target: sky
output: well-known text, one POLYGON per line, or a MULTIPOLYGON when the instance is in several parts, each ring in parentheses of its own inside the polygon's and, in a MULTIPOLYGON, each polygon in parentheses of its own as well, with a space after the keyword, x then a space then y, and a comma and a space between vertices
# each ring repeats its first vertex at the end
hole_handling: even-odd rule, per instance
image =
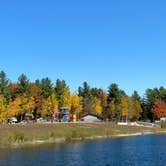
POLYGON ((86 80, 91 87, 102 88, 106 90, 111 83, 117 83, 121 89, 125 90, 127 94, 131 95, 135 89, 140 95, 144 94, 146 89, 162 86, 166 86, 166 9, 165 11, 166 4, 165 0, 88 0, 14 0, 0 1, 0 69, 5 71, 9 79, 15 82, 18 80, 18 76, 24 73, 32 81, 45 77, 49 77, 54 83, 57 78, 66 80, 66 82, 70 87, 73 92, 86 80))

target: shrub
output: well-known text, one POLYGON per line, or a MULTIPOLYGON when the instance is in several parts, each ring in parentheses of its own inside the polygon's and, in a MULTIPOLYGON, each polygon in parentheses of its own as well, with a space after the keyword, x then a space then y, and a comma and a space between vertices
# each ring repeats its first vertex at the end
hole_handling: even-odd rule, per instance
POLYGON ((24 142, 25 141, 25 137, 23 133, 17 132, 13 133, 9 138, 9 142, 24 142))

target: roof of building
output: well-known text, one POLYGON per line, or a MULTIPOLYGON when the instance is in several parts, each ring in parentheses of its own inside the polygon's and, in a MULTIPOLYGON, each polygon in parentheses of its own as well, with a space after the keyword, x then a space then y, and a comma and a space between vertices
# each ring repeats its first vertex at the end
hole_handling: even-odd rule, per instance
POLYGON ((82 113, 81 118, 83 118, 90 115, 91 116, 95 117, 99 119, 102 119, 102 117, 96 114, 92 113, 86 113, 84 114, 83 115, 82 113))

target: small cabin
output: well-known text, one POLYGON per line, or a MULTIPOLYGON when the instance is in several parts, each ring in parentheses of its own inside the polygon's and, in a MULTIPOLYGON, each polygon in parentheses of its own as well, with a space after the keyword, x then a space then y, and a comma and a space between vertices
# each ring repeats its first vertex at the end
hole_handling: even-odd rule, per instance
POLYGON ((85 114, 81 116, 81 120, 85 122, 99 122, 103 119, 101 117, 95 114, 90 113, 86 113, 88 114, 85 114))

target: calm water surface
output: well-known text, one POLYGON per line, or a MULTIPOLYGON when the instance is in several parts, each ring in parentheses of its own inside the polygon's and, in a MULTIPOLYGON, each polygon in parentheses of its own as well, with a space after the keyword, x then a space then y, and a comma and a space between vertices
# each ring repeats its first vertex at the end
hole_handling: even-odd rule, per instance
POLYGON ((77 143, 71 143, 67 144, 55 145, 51 144, 47 145, 19 148, 9 148, 3 149, 5 148, 0 149, 0 166, 166 166, 166 135, 150 135, 146 136, 141 136, 135 137, 121 138, 109 140, 102 140, 77 143))

